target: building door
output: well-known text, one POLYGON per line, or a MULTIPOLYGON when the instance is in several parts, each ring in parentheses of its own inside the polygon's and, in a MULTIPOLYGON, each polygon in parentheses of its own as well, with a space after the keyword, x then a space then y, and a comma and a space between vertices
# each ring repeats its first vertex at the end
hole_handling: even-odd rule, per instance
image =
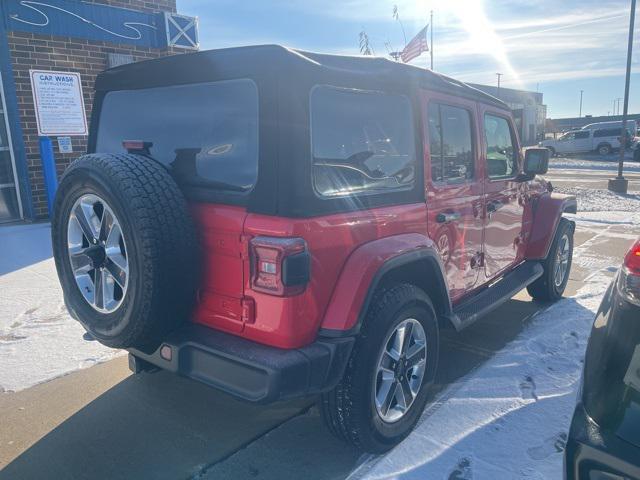
POLYGON ((0 107, 0 223, 4 223, 17 220, 22 218, 22 207, 20 202, 15 165, 6 109, 6 103, 4 95, 4 89, 1 76, 0 79, 0 94, 1 98, 0 107))

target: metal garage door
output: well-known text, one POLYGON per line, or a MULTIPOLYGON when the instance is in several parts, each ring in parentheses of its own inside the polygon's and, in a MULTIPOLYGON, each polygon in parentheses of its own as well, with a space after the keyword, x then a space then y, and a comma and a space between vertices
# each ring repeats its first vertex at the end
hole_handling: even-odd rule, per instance
POLYGON ((6 104, 4 96, 4 89, 2 83, 2 79, 0 76, 0 94, 1 98, 0 107, 0 223, 17 220, 22 218, 22 209, 19 196, 15 166, 6 109, 6 104))

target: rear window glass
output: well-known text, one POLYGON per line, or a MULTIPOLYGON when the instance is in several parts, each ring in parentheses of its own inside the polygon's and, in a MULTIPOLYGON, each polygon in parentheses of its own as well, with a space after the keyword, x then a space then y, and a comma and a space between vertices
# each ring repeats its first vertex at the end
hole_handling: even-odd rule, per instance
POLYGON ((414 182, 416 163, 411 105, 406 96, 377 92, 343 89, 332 87, 316 87, 311 94, 311 129, 313 160, 313 178, 316 191, 322 196, 336 196, 360 193, 395 191, 411 188, 414 182))
POLYGON ((250 79, 229 81, 110 92, 104 98, 99 123, 96 148, 96 152, 113 153, 127 152, 121 143, 126 140, 140 140, 153 143, 149 150, 152 157, 167 166, 178 181, 197 186, 208 186, 237 191, 250 190, 256 182, 258 167, 258 99, 257 88, 250 79))

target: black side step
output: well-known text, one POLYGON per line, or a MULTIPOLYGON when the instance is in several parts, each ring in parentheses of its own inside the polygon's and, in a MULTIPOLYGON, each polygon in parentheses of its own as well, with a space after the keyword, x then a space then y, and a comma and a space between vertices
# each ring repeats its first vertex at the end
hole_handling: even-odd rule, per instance
POLYGON ((542 265, 537 261, 526 261, 520 265, 493 284, 478 293, 474 294, 471 298, 454 307, 451 320, 458 331, 459 331, 473 323, 481 317, 487 314, 508 300, 517 293, 540 277, 544 271, 542 265))

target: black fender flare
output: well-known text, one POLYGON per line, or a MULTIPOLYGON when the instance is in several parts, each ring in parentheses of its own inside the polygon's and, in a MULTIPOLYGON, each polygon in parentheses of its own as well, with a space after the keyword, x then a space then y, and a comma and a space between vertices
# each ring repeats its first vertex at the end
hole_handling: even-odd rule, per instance
POLYGON ((445 271, 439 253, 433 248, 426 247, 392 257, 383 263, 378 269, 369 285, 366 296, 359 313, 357 323, 348 330, 320 329, 319 336, 328 337, 340 337, 358 335, 376 291, 387 282, 400 281, 404 280, 423 289, 433 302, 439 320, 449 324, 457 329, 456 321, 457 317, 453 314, 452 305, 447 285, 445 271), (419 271, 424 268, 423 274, 419 275, 421 281, 416 281, 415 274, 419 271))

